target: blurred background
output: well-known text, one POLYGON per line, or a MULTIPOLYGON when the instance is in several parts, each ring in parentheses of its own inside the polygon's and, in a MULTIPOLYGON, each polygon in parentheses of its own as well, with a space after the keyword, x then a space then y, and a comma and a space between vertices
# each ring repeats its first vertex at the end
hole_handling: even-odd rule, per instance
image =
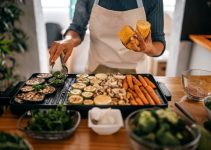
MULTIPOLYGON (((0 46, 1 56, 0 76, 2 89, 11 82, 19 79, 15 78, 26 79, 33 73, 38 72, 47 72, 51 71, 48 62, 48 50, 53 40, 60 40, 63 34, 71 22, 75 9, 75 4, 77 0, 1 0, 1 11, 0 9, 1 26, 5 28, 5 30, 1 30, 0 46), (14 31, 9 30, 9 27, 13 25, 25 33, 25 37, 20 36, 16 43, 17 50, 13 50, 10 52, 5 51, 5 42, 2 37, 5 33, 11 35, 14 31), (4 3, 12 3, 13 7, 17 7, 22 12, 18 15, 16 11, 11 11, 9 6, 7 10, 4 3), (15 16, 11 13, 17 14, 18 18, 10 17, 10 23, 7 22, 10 15, 15 16)), ((211 70, 211 65, 210 61, 211 55, 211 46, 210 41, 211 37, 211 0, 163 0, 164 6, 164 29, 167 43, 165 52, 161 57, 155 58, 149 58, 150 65, 148 67, 148 72, 156 76, 180 76, 182 71, 195 68, 200 69, 211 70)), ((70 73, 83 73, 85 70, 85 65, 87 60, 89 47, 89 31, 87 30, 84 42, 79 47, 75 48, 73 53, 67 64, 70 73)), ((61 65, 60 60, 57 60, 54 70, 61 70, 61 65)))

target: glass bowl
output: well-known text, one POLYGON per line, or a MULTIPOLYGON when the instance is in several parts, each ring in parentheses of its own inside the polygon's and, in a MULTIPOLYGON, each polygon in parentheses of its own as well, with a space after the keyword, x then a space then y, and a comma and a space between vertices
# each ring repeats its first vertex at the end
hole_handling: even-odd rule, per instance
MULTIPOLYGON (((79 124, 81 119, 81 116, 79 112, 77 111, 71 110, 67 110, 67 114, 71 117, 73 116, 73 126, 70 125, 70 128, 66 130, 62 131, 35 131, 26 129, 27 126, 29 121, 31 120, 32 114, 34 110, 30 110, 26 112, 18 119, 17 125, 17 129, 18 129, 25 133, 29 136, 35 139, 40 139, 53 140, 57 140, 64 139, 70 136, 75 131, 79 124)), ((37 109, 34 111, 46 111, 49 109, 37 109)))
MULTIPOLYGON (((196 126, 195 124, 188 126, 186 126, 186 128, 193 136, 193 140, 188 143, 184 145, 172 146, 162 146, 152 142, 147 141, 140 137, 135 134, 132 130, 132 129, 134 126, 133 122, 135 118, 136 115, 142 111, 146 110, 150 110, 148 109, 143 109, 141 110, 140 110, 133 112, 126 118, 125 123, 127 133, 131 144, 133 149, 136 150, 172 150, 193 150, 197 149, 198 145, 201 135, 200 131, 199 130, 196 126)), ((153 108, 156 109, 160 109, 158 108, 153 108)))
POLYGON ((206 97, 211 94, 211 71, 202 70, 198 69, 190 69, 192 70, 187 70, 182 73, 182 81, 183 87, 188 99, 191 100, 196 101, 200 101, 204 99, 206 97))
POLYGON ((209 119, 211 120, 211 96, 209 96, 205 98, 204 102, 204 106, 207 112, 208 118, 209 119), (208 105, 209 103, 209 107, 208 105))

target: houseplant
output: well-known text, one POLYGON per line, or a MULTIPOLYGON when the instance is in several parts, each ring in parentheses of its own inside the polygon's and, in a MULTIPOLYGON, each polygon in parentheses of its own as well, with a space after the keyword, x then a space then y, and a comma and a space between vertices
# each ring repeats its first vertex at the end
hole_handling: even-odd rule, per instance
POLYGON ((23 15, 23 11, 19 8, 20 5, 24 3, 24 1, 22 0, 1 0, 0 7, 0 59, 0 91, 4 91, 9 87, 14 84, 17 80, 18 76, 14 74, 14 70, 16 65, 14 55, 13 57, 14 52, 22 53, 26 51, 27 47, 26 43, 27 37, 23 30, 18 27, 18 23, 20 23, 20 16, 23 15))

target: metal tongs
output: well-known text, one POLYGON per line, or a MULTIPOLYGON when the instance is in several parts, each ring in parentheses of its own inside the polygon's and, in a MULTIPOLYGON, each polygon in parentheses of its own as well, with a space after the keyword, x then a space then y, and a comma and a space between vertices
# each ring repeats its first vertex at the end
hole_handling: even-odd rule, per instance
POLYGON ((64 56, 63 51, 60 55, 60 57, 62 68, 61 72, 65 75, 69 74, 68 73, 68 67, 67 69, 66 65, 63 60, 64 56))

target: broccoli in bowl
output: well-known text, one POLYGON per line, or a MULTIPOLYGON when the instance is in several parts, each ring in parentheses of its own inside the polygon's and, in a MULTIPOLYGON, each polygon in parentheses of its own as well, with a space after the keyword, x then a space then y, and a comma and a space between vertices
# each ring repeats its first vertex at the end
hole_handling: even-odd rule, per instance
POLYGON ((195 146, 196 148, 200 138, 200 133, 198 129, 196 127, 192 126, 188 126, 185 121, 180 118, 177 114, 169 109, 161 109, 158 108, 154 109, 150 109, 140 110, 132 113, 127 117, 126 122, 126 128, 129 135, 131 141, 133 145, 134 149, 172 149, 170 150, 179 149, 183 149, 183 147, 185 147, 184 149, 189 149, 189 146, 191 147, 190 149, 194 149, 195 146))

